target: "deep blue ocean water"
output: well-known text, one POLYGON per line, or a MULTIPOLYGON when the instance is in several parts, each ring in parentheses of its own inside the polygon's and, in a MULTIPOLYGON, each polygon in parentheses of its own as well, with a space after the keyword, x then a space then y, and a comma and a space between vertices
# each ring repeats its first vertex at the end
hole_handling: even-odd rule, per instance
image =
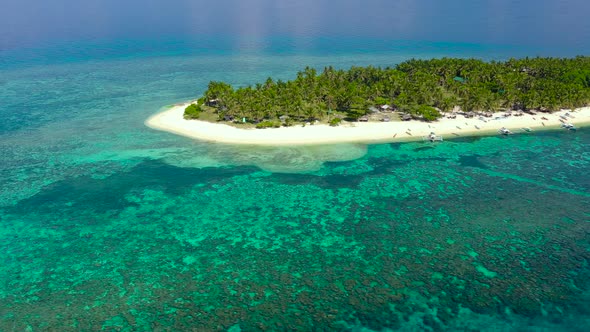
POLYGON ((197 97, 211 80, 223 80, 239 86, 261 82, 269 76, 289 80, 304 66, 346 68, 359 65, 392 66, 407 59, 450 56, 495 59, 530 56, 570 56, 590 54, 589 3, 582 1, 389 1, 215 1, 85 1, 58 0, 45 4, 29 0, 5 2, 0 18, 0 250, 0 331, 191 330, 203 331, 368 330, 587 331, 590 325, 590 207, 590 131, 548 132, 508 137, 463 138, 432 146, 420 143, 265 148, 204 143, 145 128, 144 119, 169 105, 197 97))

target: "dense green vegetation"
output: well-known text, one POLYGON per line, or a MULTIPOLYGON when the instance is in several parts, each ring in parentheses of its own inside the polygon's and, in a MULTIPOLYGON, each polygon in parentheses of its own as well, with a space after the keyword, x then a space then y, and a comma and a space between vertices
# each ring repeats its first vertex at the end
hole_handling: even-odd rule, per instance
POLYGON ((256 128, 260 129, 269 128, 277 128, 281 127, 281 123, 277 121, 271 121, 267 120, 265 121, 259 122, 256 126, 256 128))
POLYGON ((191 104, 185 108, 184 117, 186 119, 198 119, 202 111, 202 109, 200 105, 195 104, 191 104))
POLYGON ((330 119, 328 123, 329 123, 330 126, 337 126, 341 123, 342 119, 340 118, 335 117, 331 119, 330 119))
MULTIPOLYGON (((328 66, 320 73, 309 67, 298 73, 294 80, 286 82, 269 78, 264 83, 236 89, 224 82, 211 81, 201 101, 217 114, 220 120, 243 119, 253 122, 269 121, 262 127, 275 126, 280 120, 299 121, 325 120, 335 125, 340 121, 332 121, 336 116, 356 119, 370 112, 370 108, 388 105, 415 118, 431 121, 459 105, 464 112, 494 112, 503 109, 534 109, 546 111, 585 106, 590 102, 590 57, 565 58, 536 58, 514 59, 503 62, 485 62, 480 60, 447 58, 427 60, 411 60, 401 63, 393 68, 353 67, 348 70, 338 70, 328 66)), ((190 109, 192 116, 200 112, 190 109)))

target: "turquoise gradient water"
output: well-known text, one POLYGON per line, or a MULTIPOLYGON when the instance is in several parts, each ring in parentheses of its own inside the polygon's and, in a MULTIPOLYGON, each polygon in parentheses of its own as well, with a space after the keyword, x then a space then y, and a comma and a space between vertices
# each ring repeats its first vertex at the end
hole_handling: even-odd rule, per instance
POLYGON ((268 76, 288 80, 304 67, 371 65, 390 66, 412 57, 462 56, 495 59, 531 55, 573 55, 585 52, 583 47, 522 46, 435 41, 403 41, 363 36, 298 38, 276 37, 228 39, 218 36, 201 39, 157 39, 117 38, 113 41, 75 41, 51 46, 19 47, 0 50, 0 258, 0 331, 131 331, 164 330, 231 331, 283 330, 364 331, 373 330, 586 331, 590 325, 589 267, 590 249, 590 132, 539 132, 508 137, 463 138, 438 144, 413 143, 369 145, 355 144, 306 147, 263 147, 222 145, 196 141, 145 128, 145 118, 168 106, 202 94, 209 80, 223 80, 239 86, 263 81, 268 76))

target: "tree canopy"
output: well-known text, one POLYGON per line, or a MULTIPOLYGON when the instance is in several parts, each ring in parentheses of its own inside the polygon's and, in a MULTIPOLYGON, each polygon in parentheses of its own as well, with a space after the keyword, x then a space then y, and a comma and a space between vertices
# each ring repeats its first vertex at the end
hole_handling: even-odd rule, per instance
POLYGON ((250 121, 278 120, 283 115, 297 121, 309 121, 317 119, 331 119, 335 113, 349 118, 356 119, 368 113, 370 108, 388 105, 400 111, 428 121, 434 120, 441 116, 440 111, 446 112, 459 105, 463 111, 493 112, 503 109, 540 109, 549 111, 586 106, 590 101, 590 57, 579 56, 574 58, 535 58, 513 59, 502 62, 471 59, 446 58, 426 60, 411 59, 390 68, 364 67, 353 67, 345 71, 326 66, 321 73, 309 67, 298 73, 295 79, 286 82, 269 78, 263 83, 235 89, 228 83, 211 81, 204 95, 204 103, 215 110, 219 118, 246 118, 250 121))
POLYGON ((202 111, 201 105, 191 104, 185 108, 184 114, 184 118, 187 119, 198 119, 202 111))

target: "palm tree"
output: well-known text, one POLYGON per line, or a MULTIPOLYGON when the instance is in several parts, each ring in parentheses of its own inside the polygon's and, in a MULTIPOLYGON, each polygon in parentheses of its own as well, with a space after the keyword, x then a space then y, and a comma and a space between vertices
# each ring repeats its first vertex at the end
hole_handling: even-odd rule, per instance
POLYGON ((572 59, 535 58, 486 63, 472 59, 459 59, 409 60, 393 68, 354 67, 347 71, 326 67, 319 76, 314 68, 308 67, 297 75, 296 80, 285 82, 269 78, 263 83, 234 90, 228 83, 211 81, 204 95, 206 101, 216 99, 214 105, 220 117, 226 114, 235 115, 239 114, 254 118, 290 115, 294 117, 319 117, 324 111, 334 109, 347 112, 354 108, 356 114, 365 112, 368 103, 395 103, 399 108, 414 109, 435 106, 446 112, 459 104, 464 111, 479 110, 496 110, 502 105, 509 108, 517 107, 540 108, 578 107, 590 103, 590 57, 579 57, 572 59), (457 76, 463 77, 463 81, 453 80, 457 76))

